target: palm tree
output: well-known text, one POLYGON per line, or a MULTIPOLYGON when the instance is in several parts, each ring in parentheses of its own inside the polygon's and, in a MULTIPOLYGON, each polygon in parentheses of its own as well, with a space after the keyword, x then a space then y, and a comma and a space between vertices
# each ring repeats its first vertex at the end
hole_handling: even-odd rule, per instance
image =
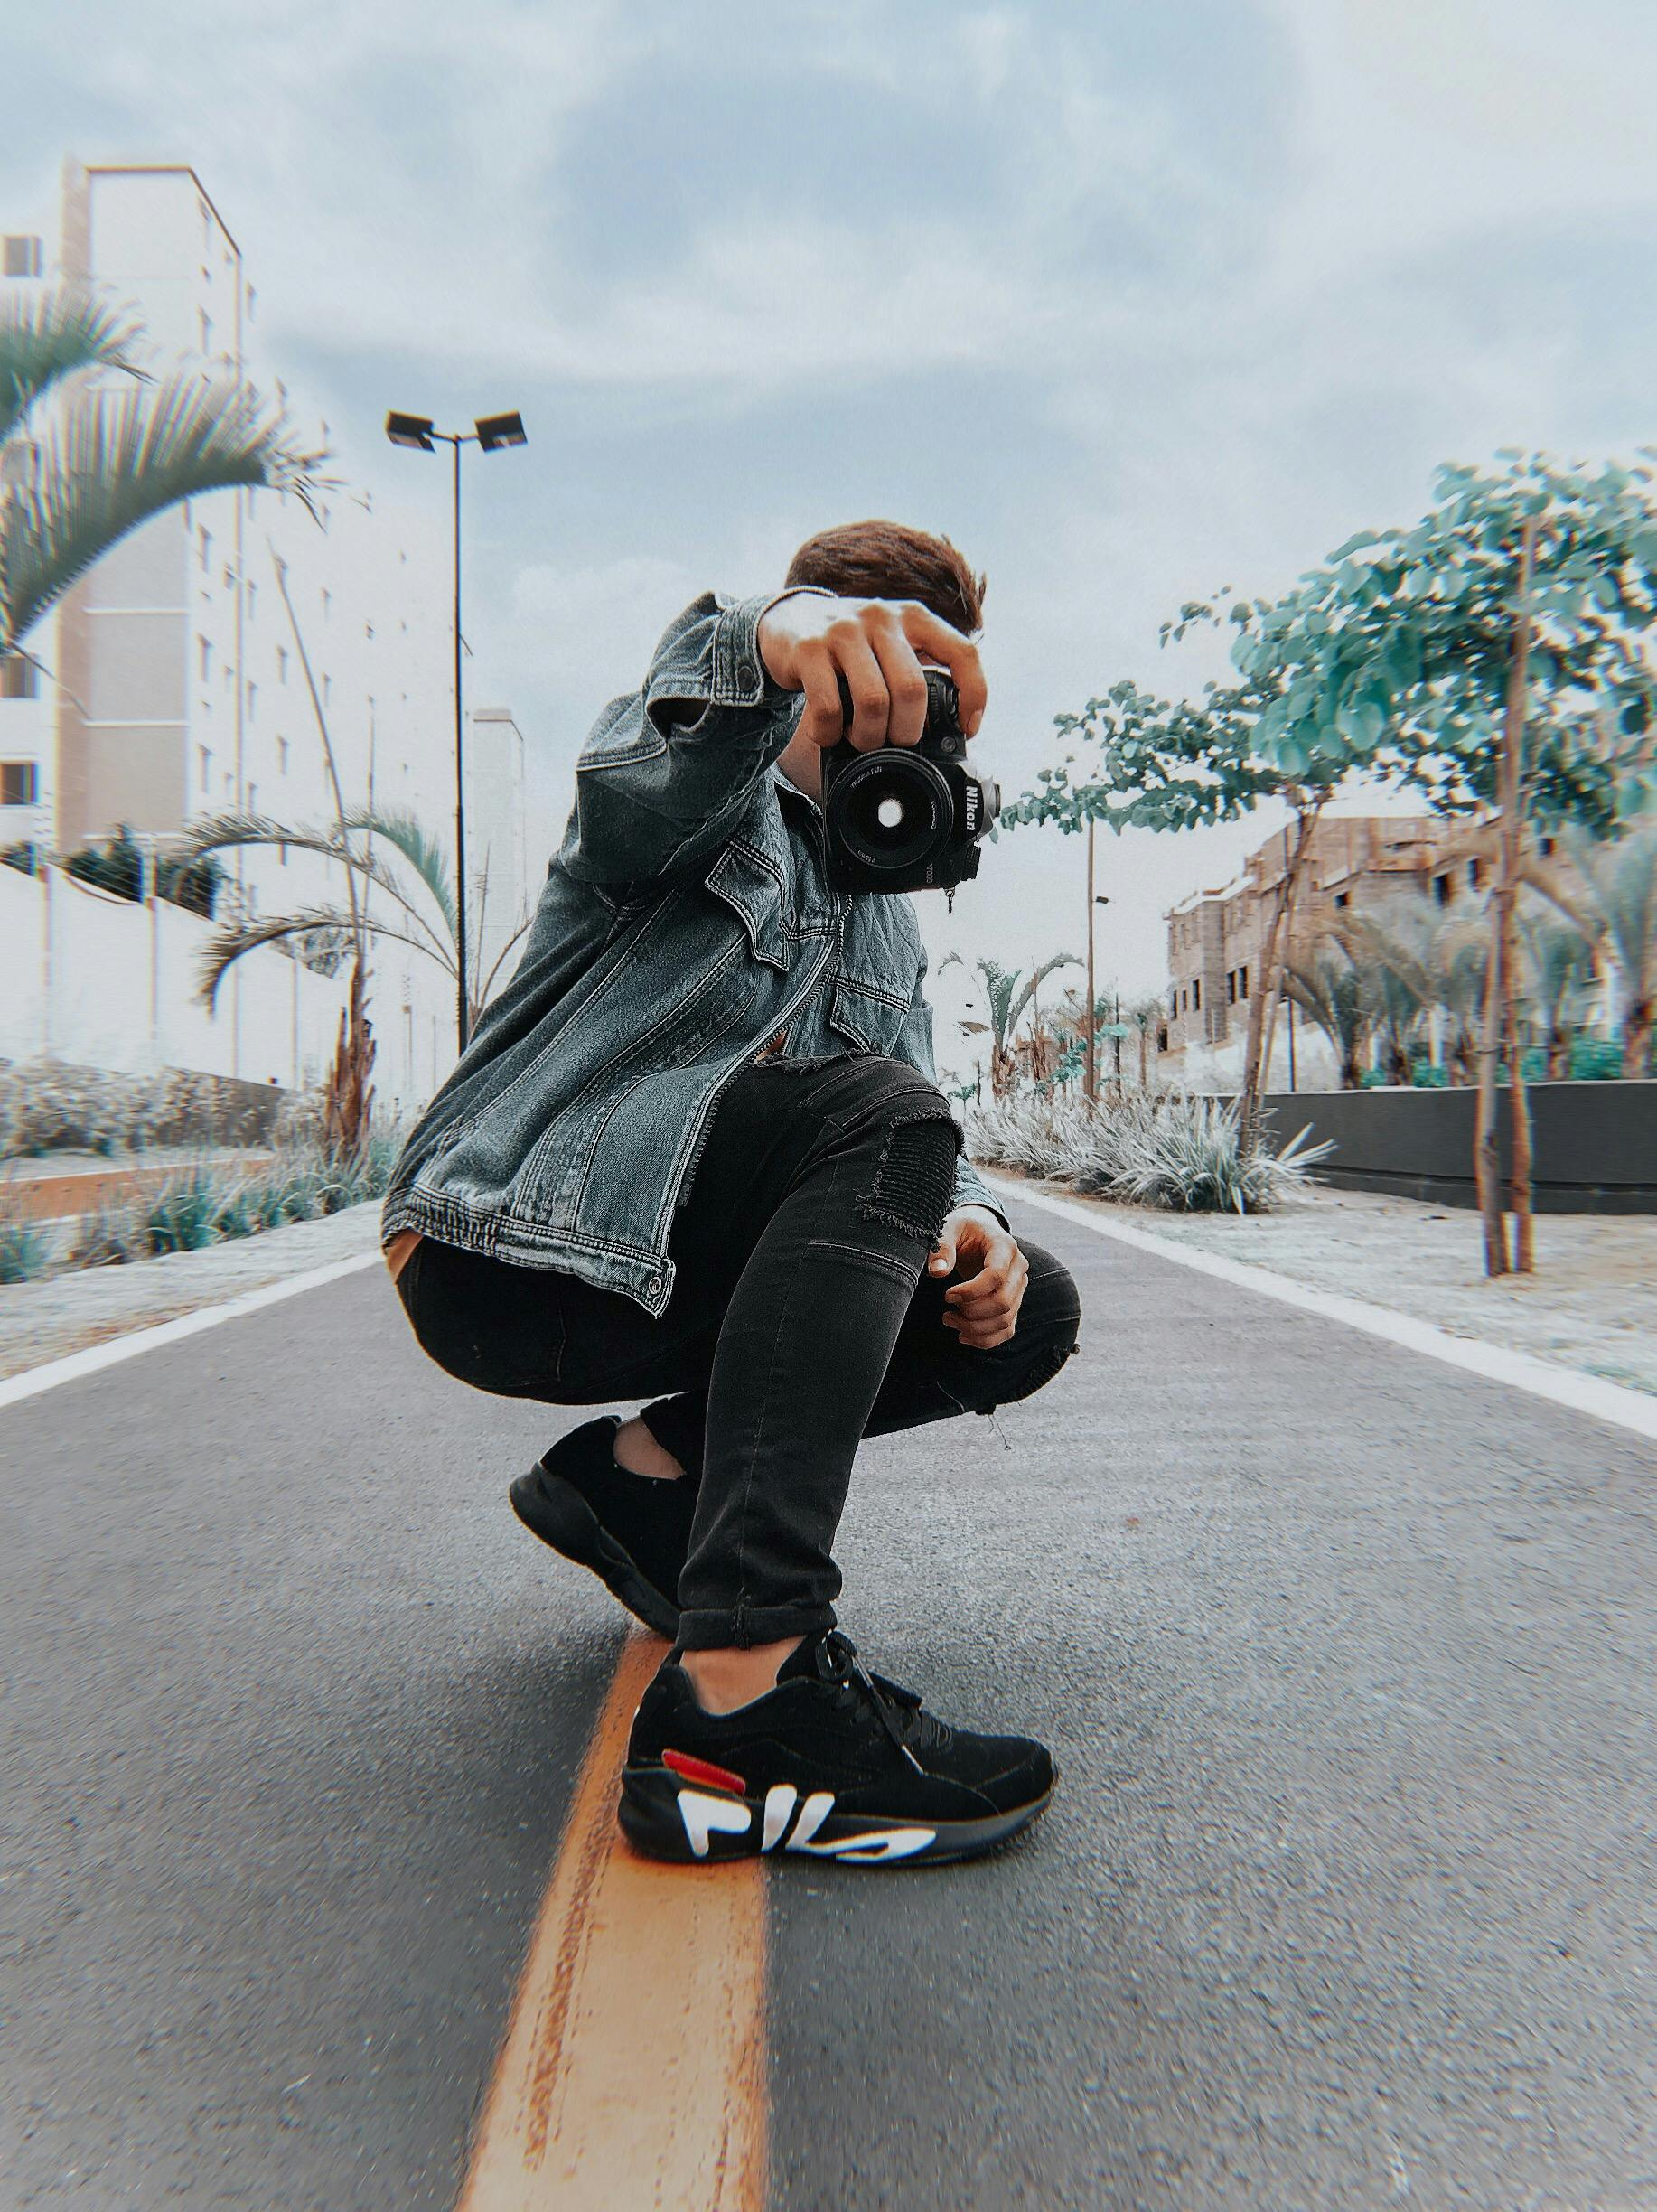
POLYGON ((1371 1016, 1359 970, 1345 953, 1321 942, 1310 953, 1290 957, 1284 967, 1284 984, 1288 995, 1326 1036, 1339 1063, 1342 1089, 1360 1088, 1362 1054, 1371 1032, 1371 1016))
POLYGON ((1157 1037, 1166 1017, 1165 1002, 1159 993, 1136 998, 1126 1009, 1128 1020, 1137 1033, 1137 1045, 1139 1087, 1142 1092, 1149 1090, 1149 1055, 1153 1041, 1157 1037))
POLYGON ((143 376, 132 358, 142 332, 134 319, 72 286, 0 300, 0 659, 16 651, 37 621, 120 539, 168 507, 230 485, 292 492, 308 505, 321 484, 315 472, 324 455, 299 448, 286 417, 243 382, 182 368, 156 380, 143 376), (112 370, 135 380, 123 389, 102 381, 112 370))
POLYGON ((1585 935, 1605 942, 1621 979, 1620 1023, 1624 1078, 1643 1077, 1649 1071, 1653 1021, 1657 1018, 1657 825, 1647 822, 1612 840, 1596 841, 1580 830, 1569 830, 1563 835, 1569 872, 1531 865, 1528 876, 1585 935))
MULTIPOLYGON (((263 945, 280 945, 298 958, 367 938, 406 945, 435 963, 454 983, 458 976, 455 901, 449 856, 411 814, 360 807, 342 811, 334 828, 326 830, 296 827, 260 815, 228 813, 201 820, 189 831, 185 849, 192 858, 238 848, 286 847, 312 853, 345 869, 350 895, 344 903, 322 903, 286 914, 269 914, 223 923, 202 951, 200 994, 210 1008, 225 976, 236 961, 263 945), (374 893, 389 903, 389 911, 373 911, 374 893)), ((487 1004, 508 955, 530 925, 526 921, 509 938, 487 972, 473 980, 470 1013, 473 1022, 487 1004)))
POLYGON ((1588 937, 1575 924, 1535 904, 1533 893, 1529 903, 1521 905, 1517 919, 1521 947, 1527 972, 1531 1002, 1544 1029, 1547 1079, 1559 1081, 1568 1075, 1572 1029, 1567 1016, 1581 991, 1593 981, 1596 949, 1588 937))
MULTIPOLYGON (((990 1036, 992 1092, 998 1099, 1014 1088, 1017 1065, 1012 1042, 1018 1023, 1044 979, 1063 966, 1081 964, 1073 954, 1060 953, 1034 968, 1023 983, 1019 969, 1005 969, 994 960, 980 958, 972 964, 982 984, 990 1020, 960 1022, 963 1033, 990 1036)), ((941 969, 954 965, 967 966, 960 952, 950 952, 941 964, 941 969)))

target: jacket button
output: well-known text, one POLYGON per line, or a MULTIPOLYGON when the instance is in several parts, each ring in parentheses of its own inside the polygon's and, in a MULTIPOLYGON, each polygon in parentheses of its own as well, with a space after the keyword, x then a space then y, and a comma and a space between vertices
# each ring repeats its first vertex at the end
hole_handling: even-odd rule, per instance
POLYGON ((737 672, 739 680, 745 685, 753 684, 755 678, 755 670, 751 663, 745 661, 739 664, 737 672))

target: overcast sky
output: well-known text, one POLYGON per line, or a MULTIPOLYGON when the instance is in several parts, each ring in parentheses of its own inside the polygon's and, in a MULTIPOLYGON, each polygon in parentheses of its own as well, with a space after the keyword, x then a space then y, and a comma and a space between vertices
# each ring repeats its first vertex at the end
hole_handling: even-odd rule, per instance
MULTIPOLYGON (((519 405, 532 445, 473 465, 468 623, 480 699, 510 701, 528 733, 547 848, 557 843, 579 737, 605 697, 634 683, 665 620, 700 587, 767 588, 810 530, 875 512, 948 532, 988 575, 990 705, 981 751, 1015 792, 1053 752, 1052 716, 1126 674, 1170 689, 1210 672, 1158 653, 1156 623, 1184 597, 1220 586, 1271 594, 1352 531, 1418 513, 1436 463, 1533 443, 1589 456, 1630 451, 1653 435, 1657 11, 1641 0, 1048 0, 1024 5, 454 0, 63 0, 9 25, 0 208, 8 221, 50 204, 62 156, 192 163, 243 247, 271 357, 335 427, 343 471, 382 496, 441 501, 439 470, 380 442, 388 404, 452 419, 519 405)), ((1020 961, 1083 943, 1081 840, 1024 830, 1002 839, 953 910, 920 901, 930 942, 1020 961)), ((1164 906, 1229 875, 1269 822, 1103 847, 1101 967, 1133 989, 1162 981, 1164 906)), ((960 1059, 946 993, 939 1057, 960 1059)))

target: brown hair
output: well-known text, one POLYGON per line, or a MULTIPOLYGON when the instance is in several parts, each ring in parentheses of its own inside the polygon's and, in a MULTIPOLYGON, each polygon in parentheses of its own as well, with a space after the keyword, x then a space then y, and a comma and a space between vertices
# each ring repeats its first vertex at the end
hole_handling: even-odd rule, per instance
POLYGON ((845 596, 916 600, 965 635, 976 635, 982 627, 986 578, 974 574, 950 540, 886 520, 872 520, 824 530, 807 539, 791 559, 785 581, 790 586, 814 585, 845 596))

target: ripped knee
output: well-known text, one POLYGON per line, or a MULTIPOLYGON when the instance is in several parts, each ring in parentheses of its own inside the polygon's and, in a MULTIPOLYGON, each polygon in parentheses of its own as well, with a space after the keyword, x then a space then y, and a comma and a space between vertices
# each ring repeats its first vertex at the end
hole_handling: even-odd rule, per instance
POLYGON ((916 1237, 929 1251, 939 1239, 953 1193, 961 1132, 941 1095, 934 1104, 917 1104, 894 1115, 879 1153, 869 1188, 857 1202, 861 1215, 916 1237))

